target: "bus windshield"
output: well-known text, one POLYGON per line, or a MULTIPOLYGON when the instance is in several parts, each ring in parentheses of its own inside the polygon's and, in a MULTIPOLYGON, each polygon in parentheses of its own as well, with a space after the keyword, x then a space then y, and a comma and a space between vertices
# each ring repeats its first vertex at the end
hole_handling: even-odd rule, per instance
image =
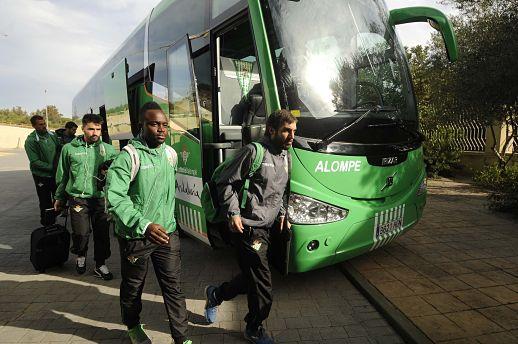
POLYGON ((356 125, 333 136, 334 143, 375 144, 398 144, 415 140, 416 135, 410 134, 418 128, 415 101, 404 52, 388 22, 388 11, 383 0, 304 0, 300 1, 278 0, 268 0, 266 22, 274 63, 281 106, 290 110, 299 119, 297 135, 302 138, 321 140, 334 131, 354 122, 367 111, 375 109, 356 125))

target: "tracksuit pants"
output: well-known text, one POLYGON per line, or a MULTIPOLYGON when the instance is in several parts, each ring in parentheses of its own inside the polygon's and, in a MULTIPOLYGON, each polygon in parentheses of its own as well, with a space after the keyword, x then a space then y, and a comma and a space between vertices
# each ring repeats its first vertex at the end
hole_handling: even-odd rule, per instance
POLYGON ((104 198, 91 198, 87 199, 72 197, 69 201, 70 216, 72 229, 72 237, 73 245, 70 251, 79 256, 86 256, 88 249, 88 245, 90 232, 93 232, 94 246, 94 259, 97 266, 102 266, 111 255, 110 244, 110 224, 108 216, 105 212, 105 203, 104 198))
POLYGON ((181 266, 180 247, 180 240, 177 230, 170 235, 169 245, 158 245, 151 242, 147 239, 128 240, 118 237, 121 257, 121 271, 120 300, 122 321, 129 329, 140 324, 140 315, 142 308, 142 302, 141 298, 150 259, 151 261, 161 289, 168 318, 171 334, 175 342, 181 344, 186 339, 188 326, 185 297, 180 287, 180 270, 181 266))
POLYGON ((233 244, 237 252, 237 258, 241 273, 235 276, 231 281, 221 284, 216 290, 215 295, 218 302, 227 301, 232 299, 240 294, 246 294, 248 301, 248 313, 245 318, 248 329, 253 330, 257 329, 268 316, 272 305, 272 285, 270 268, 268 262, 268 256, 270 244, 270 238, 269 231, 261 228, 253 228, 245 226, 244 234, 239 234, 233 233, 232 238, 233 244))
POLYGON ((37 195, 39 200, 40 216, 40 222, 43 226, 47 226, 55 223, 56 215, 54 211, 45 212, 47 208, 48 209, 53 208, 53 196, 56 190, 56 186, 55 179, 51 177, 44 177, 38 176, 33 174, 33 179, 36 187, 37 195))

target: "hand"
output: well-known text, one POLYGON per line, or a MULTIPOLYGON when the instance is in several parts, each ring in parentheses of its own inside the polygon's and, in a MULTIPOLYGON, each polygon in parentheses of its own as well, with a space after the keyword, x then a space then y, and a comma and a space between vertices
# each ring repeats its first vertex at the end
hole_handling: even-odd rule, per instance
POLYGON ((229 218, 229 227, 232 232, 239 233, 243 234, 244 227, 242 223, 242 220, 240 215, 234 215, 229 218))
POLYGON ((169 242, 169 237, 167 233, 165 228, 158 224, 152 223, 151 222, 146 229, 145 236, 152 242, 159 245, 167 245, 169 242))
POLYGON ((65 202, 64 202, 60 200, 55 200, 54 205, 54 210, 58 213, 64 210, 65 206, 65 202))

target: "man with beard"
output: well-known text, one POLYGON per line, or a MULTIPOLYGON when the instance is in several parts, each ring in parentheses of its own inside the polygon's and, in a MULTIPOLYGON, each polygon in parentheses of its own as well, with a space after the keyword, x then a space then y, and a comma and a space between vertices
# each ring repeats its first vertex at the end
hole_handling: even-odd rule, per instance
POLYGON ((97 188, 97 178, 99 167, 107 161, 112 159, 116 154, 114 147, 101 141, 101 128, 103 121, 99 115, 93 114, 85 114, 82 120, 82 128, 84 135, 79 136, 63 147, 58 164, 56 180, 58 186, 55 197, 56 201, 54 207, 56 211, 62 210, 68 199, 70 210, 73 245, 70 251, 77 255, 76 268, 78 274, 84 274, 86 270, 86 259, 91 223, 94 241, 94 258, 96 265, 94 271, 94 275, 105 280, 110 280, 114 277, 106 265, 106 260, 111 255, 109 230, 110 226, 105 209, 104 193, 97 188))
POLYGON ((66 144, 71 142, 76 136, 76 131, 78 127, 78 125, 72 121, 68 121, 65 125, 65 127, 60 129, 56 130, 56 135, 57 135, 61 145, 63 146, 66 144))
POLYGON ((268 318, 272 303, 272 291, 271 276, 268 260, 271 231, 291 227, 286 217, 287 203, 287 188, 289 180, 290 157, 287 151, 292 145, 296 129, 297 120, 288 110, 279 110, 268 117, 265 135, 259 142, 264 148, 264 157, 260 168, 250 180, 247 199, 244 208, 239 197, 240 190, 249 173, 251 165, 257 152, 254 144, 250 144, 242 148, 223 171, 216 183, 223 211, 226 211, 233 244, 236 249, 241 272, 230 281, 218 286, 207 286, 206 293, 205 317, 210 324, 216 321, 218 305, 233 298, 239 294, 247 294, 249 311, 245 318, 246 326, 244 337, 252 343, 268 344, 273 342, 261 324, 268 318), (272 228, 277 219, 278 228, 272 228))

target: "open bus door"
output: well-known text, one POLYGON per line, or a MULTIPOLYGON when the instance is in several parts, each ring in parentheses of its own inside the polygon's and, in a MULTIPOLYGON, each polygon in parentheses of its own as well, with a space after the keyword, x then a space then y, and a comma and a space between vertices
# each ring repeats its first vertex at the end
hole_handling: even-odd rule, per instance
MULTIPOLYGON (((214 47, 213 64, 216 106, 214 106, 213 119, 215 126, 213 142, 205 142, 203 146, 206 153, 214 155, 215 159, 214 167, 233 156, 241 147, 251 142, 259 140, 264 134, 266 126, 266 112, 263 94, 263 87, 259 65, 257 58, 252 29, 248 16, 243 16, 236 18, 213 31, 212 43, 214 47)), ((272 264, 283 274, 287 273, 290 254, 290 230, 283 233, 272 233, 270 251, 272 264)), ((209 226, 209 237, 213 246, 220 246, 220 242, 224 241, 224 233, 228 232, 227 223, 209 226)))
POLYGON ((104 105, 107 128, 110 140, 127 140, 133 138, 129 113, 127 78, 127 63, 125 58, 120 63, 115 66, 112 71, 105 75, 103 79, 103 90, 105 103, 104 105))
POLYGON ((200 197, 203 185, 202 172, 202 134, 196 82, 194 75, 192 57, 192 50, 188 35, 171 46, 167 51, 168 90, 171 145, 178 154, 178 166, 176 178, 176 207, 175 211, 177 223, 184 232, 209 245, 205 217, 201 206, 200 197))

